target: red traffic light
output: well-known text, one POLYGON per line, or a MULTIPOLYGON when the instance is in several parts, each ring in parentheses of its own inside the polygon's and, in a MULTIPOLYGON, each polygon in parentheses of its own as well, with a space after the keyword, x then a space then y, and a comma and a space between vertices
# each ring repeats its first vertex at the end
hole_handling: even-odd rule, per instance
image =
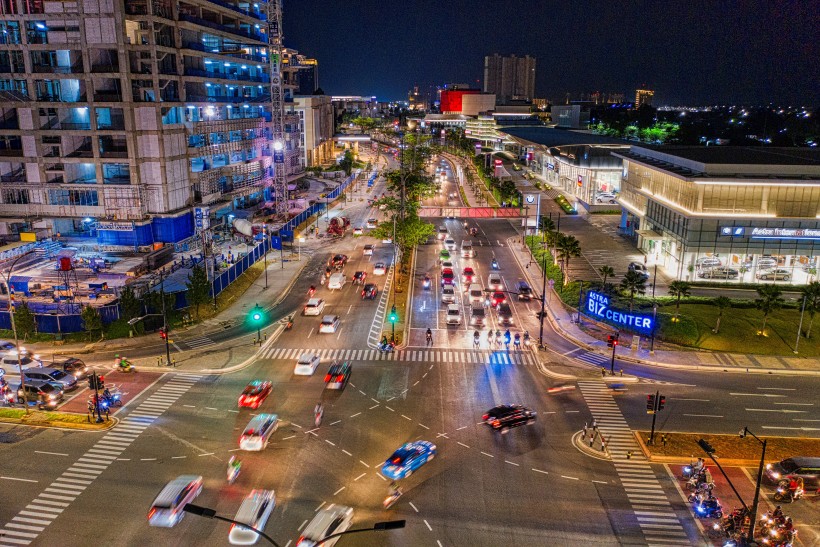
POLYGON ((167 338, 167 332, 165 328, 163 327, 159 329, 160 338, 165 339, 167 338))

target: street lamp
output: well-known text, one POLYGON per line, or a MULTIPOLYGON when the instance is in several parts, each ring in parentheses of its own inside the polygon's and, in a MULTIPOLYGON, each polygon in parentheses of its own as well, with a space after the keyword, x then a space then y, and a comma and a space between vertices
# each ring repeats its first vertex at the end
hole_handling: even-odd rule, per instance
POLYGON ((739 434, 740 438, 744 438, 748 435, 750 435, 759 442, 761 443, 762 447, 761 457, 759 465, 754 496, 751 513, 750 526, 747 538, 749 542, 753 542, 756 518, 759 502, 759 497, 763 471, 764 467, 764 462, 767 445, 767 439, 762 440, 759 438, 746 427, 745 426, 739 434))
POLYGON ((256 324, 257 328, 257 338, 256 343, 261 344, 261 328, 263 316, 261 307, 257 303, 251 316, 252 321, 256 324))

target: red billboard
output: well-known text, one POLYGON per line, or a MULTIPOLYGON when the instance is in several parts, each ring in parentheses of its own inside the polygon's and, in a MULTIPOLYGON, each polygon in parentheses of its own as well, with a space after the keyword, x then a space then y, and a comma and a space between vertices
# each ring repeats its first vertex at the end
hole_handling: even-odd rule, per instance
POLYGON ((442 113, 450 113, 459 114, 463 112, 462 99, 464 95, 479 94, 480 90, 468 89, 462 90, 441 90, 441 96, 440 109, 442 113))

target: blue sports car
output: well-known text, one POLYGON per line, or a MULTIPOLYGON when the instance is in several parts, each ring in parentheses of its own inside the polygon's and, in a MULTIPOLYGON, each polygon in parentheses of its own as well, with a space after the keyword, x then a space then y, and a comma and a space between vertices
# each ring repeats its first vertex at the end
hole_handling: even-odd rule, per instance
POLYGON ((435 457, 436 453, 436 447, 433 443, 426 441, 415 441, 403 445, 392 454, 382 466, 382 472, 385 477, 396 480, 408 477, 417 469, 435 457))

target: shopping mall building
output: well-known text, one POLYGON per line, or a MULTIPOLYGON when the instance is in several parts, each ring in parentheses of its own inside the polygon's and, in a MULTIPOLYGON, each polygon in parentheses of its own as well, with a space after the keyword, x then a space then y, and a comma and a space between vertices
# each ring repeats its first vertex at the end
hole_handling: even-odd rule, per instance
POLYGON ((804 284, 818 279, 820 248, 820 150, 800 148, 726 147, 664 147, 632 146, 627 150, 612 151, 613 155, 624 160, 618 201, 623 208, 620 227, 648 256, 649 265, 656 264, 672 277, 684 280, 708 280, 734 282, 776 282, 780 284, 804 284))

